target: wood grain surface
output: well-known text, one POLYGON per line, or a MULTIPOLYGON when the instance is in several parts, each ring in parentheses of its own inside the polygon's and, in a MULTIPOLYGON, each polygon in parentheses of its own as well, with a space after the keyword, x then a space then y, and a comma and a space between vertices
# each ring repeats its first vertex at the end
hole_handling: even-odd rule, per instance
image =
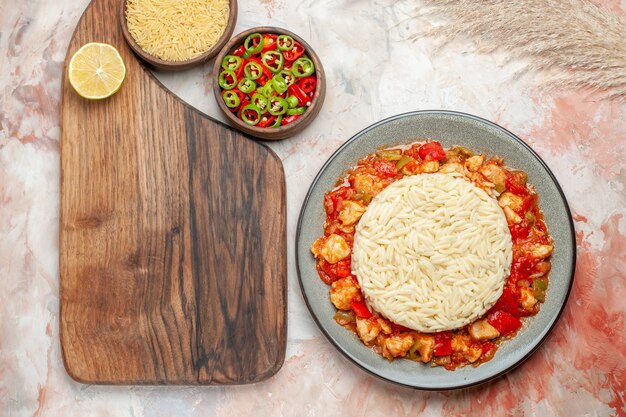
POLYGON ((127 77, 120 91, 108 100, 90 102, 76 95, 64 74, 62 92, 60 270, 61 313, 59 317, 64 364, 71 377, 83 383, 128 384, 236 384, 256 382, 272 376, 283 364, 286 341, 286 238, 285 183, 282 164, 272 151, 234 130, 204 116, 172 95, 140 64, 123 39, 119 22, 119 0, 93 0, 81 19, 71 42, 65 63, 82 44, 94 41, 114 44, 127 64, 127 77))

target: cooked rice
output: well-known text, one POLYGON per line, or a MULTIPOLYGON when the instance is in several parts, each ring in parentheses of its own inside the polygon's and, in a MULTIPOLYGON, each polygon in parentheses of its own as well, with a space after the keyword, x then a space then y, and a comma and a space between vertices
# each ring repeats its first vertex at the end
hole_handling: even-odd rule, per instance
POLYGON ((421 332, 432 332, 455 329, 468 324, 484 314, 498 299, 502 293, 504 284, 509 274, 512 257, 512 242, 506 219, 496 200, 469 181, 440 173, 404 177, 390 185, 373 199, 357 225, 353 248, 352 267, 368 304, 393 322, 421 332))

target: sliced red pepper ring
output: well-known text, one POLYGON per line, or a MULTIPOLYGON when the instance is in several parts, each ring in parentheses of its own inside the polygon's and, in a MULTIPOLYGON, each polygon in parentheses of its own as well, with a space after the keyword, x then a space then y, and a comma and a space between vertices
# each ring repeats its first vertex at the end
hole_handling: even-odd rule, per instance
POLYGON ((292 123, 296 121, 300 116, 301 115, 292 115, 284 117, 283 118, 281 122, 281 125, 287 125, 292 123))
POLYGON ((294 61, 304 54, 305 50, 305 48, 300 44, 296 41, 294 41, 294 44, 291 50, 287 51, 283 51, 283 54, 286 61, 292 62, 294 61))
POLYGON ((246 51, 244 45, 242 45, 233 51, 232 55, 237 56, 242 56, 245 52, 246 51))
POLYGON ((271 50, 275 50, 277 47, 277 41, 278 35, 272 34, 264 34, 263 37, 263 45, 262 52, 265 52, 271 50))
POLYGON ((298 82, 299 87, 306 93, 309 93, 314 91, 316 87, 317 83, 317 77, 313 76, 309 76, 307 77, 301 78, 298 82))
POLYGON ((306 105, 308 101, 308 97, 307 97, 305 92, 297 85, 293 84, 288 87, 288 91, 290 95, 295 96, 298 100, 300 106, 304 106, 306 105))
POLYGON ((257 125, 257 127, 265 128, 273 125, 275 122, 276 117, 274 116, 266 117, 268 116, 263 116, 260 121, 257 125))
POLYGON ((351 305, 352 310, 354 311, 357 317, 367 319, 373 316, 372 315, 372 314, 364 302, 353 302, 351 305))

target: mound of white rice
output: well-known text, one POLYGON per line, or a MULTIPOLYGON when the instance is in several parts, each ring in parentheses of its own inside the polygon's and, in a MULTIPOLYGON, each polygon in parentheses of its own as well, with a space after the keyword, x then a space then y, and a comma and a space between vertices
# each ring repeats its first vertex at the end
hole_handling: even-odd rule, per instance
POLYGON ((504 284, 509 274, 512 257, 512 242, 506 219, 496 200, 469 181, 444 174, 437 173, 408 176, 393 183, 373 199, 357 225, 353 249, 352 266, 367 302, 375 309, 393 322, 421 332, 432 332, 455 329, 464 326, 484 314, 495 303, 502 293, 504 284))

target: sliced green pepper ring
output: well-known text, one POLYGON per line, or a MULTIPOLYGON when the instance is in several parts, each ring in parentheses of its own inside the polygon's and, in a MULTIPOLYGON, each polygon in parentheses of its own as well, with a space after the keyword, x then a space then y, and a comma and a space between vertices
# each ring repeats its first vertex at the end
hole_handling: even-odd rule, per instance
POLYGON ((258 124, 261 119, 261 113, 259 109, 253 104, 249 104, 242 108, 241 117, 243 121, 247 124, 254 126, 254 125, 258 124))
POLYGON ((262 61, 265 66, 273 73, 279 72, 283 68, 284 62, 284 58, 282 54, 278 51, 274 50, 266 51, 262 56, 262 61))
POLYGON ((289 86, 294 83, 295 79, 295 78, 292 72, 288 70, 282 69, 278 74, 286 81, 287 85, 288 86, 289 86))
POLYGON ((252 55, 259 53, 262 51, 264 44, 262 35, 259 33, 253 33, 246 38, 244 42, 244 47, 247 52, 252 55))
POLYGON ((218 83, 220 87, 226 90, 230 90, 234 88, 237 84, 237 78, 235 73, 231 70, 223 70, 220 74, 218 79, 218 83))
POLYGON ((288 85, 285 79, 279 73, 274 75, 272 79, 273 87, 276 92, 280 94, 284 93, 288 89, 288 85))
POLYGON ((305 110, 306 112, 306 107, 304 106, 300 106, 302 107, 289 108, 287 111, 287 115, 299 115, 304 114, 305 110))
POLYGON ((235 71, 236 70, 241 66, 242 62, 242 58, 238 56, 230 55, 226 55, 228 56, 225 56, 221 64, 222 68, 226 70, 231 70, 235 71))
POLYGON ((278 36, 277 41, 278 49, 282 51, 290 51, 294 46, 295 42, 293 38, 291 36, 287 35, 282 35, 278 36))
POLYGON ((281 124, 283 116, 282 115, 278 115, 273 125, 271 127, 273 128, 282 126, 281 125, 281 124))
POLYGON ((258 62, 253 61, 247 62, 244 67, 244 72, 245 76, 251 80, 257 80, 263 74, 263 70, 262 66, 258 62))
POLYGON ((296 96, 290 95, 292 96, 288 96, 286 100, 288 102, 289 108, 294 108, 298 106, 299 102, 299 101, 296 96))
POLYGON ((238 85, 238 89, 244 93, 248 94, 249 93, 253 92, 256 88, 257 85, 256 82, 248 78, 243 78, 239 81, 238 85))
POLYGON ((232 109, 237 107, 240 103, 240 99, 238 95, 234 91, 230 90, 225 90, 222 95, 224 102, 225 103, 227 107, 232 109))
POLYGON ((315 70, 314 64, 313 64, 312 60, 307 57, 301 57, 294 62, 292 66, 292 71, 295 77, 299 78, 308 76, 312 74, 315 70))
POLYGON ((264 86, 259 88, 257 91, 260 95, 261 94, 266 97, 271 97, 275 90, 274 81, 272 80, 268 80, 264 86))
POLYGON ((269 104, 269 99, 262 95, 257 93, 252 96, 252 103, 261 113, 265 113, 267 111, 269 104))
POLYGON ((288 110, 288 104, 286 100, 280 97, 275 96, 270 98, 269 103, 269 111, 271 115, 276 116, 285 114, 288 110))

